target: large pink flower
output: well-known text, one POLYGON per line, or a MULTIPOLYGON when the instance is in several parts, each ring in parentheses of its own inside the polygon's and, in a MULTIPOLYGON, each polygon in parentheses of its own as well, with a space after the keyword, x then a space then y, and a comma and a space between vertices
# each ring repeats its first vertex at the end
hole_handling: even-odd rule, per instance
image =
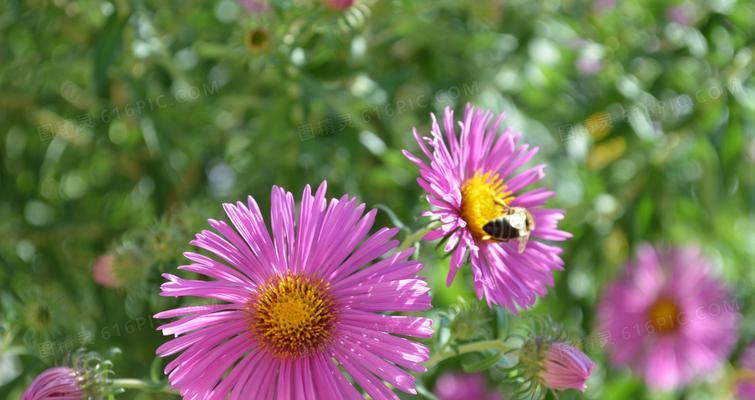
POLYGON ((47 370, 37 376, 21 397, 21 400, 83 400, 88 397, 82 388, 80 383, 81 379, 73 369, 65 367, 55 367, 47 370))
POLYGON ((727 357, 736 341, 739 317, 738 306, 730 296, 729 290, 719 281, 710 275, 708 263, 696 248, 680 248, 657 250, 647 244, 639 249, 637 259, 627 265, 622 278, 608 287, 599 307, 600 331, 608 343, 611 359, 615 365, 628 365, 637 373, 643 375, 648 385, 662 389, 671 389, 685 384, 697 377, 718 367, 727 357))
POLYGON ((205 230, 198 234, 192 244, 215 254, 216 258, 190 252, 184 254, 192 263, 178 268, 206 276, 210 280, 188 280, 166 273, 161 295, 166 296, 194 296, 220 300, 220 304, 190 306, 158 313, 155 318, 182 318, 160 327, 164 334, 178 336, 157 349, 157 353, 163 357, 181 353, 165 367, 170 383, 187 399, 363 399, 346 375, 374 399, 396 398, 388 384, 408 393, 415 393, 415 378, 405 370, 425 371, 421 363, 428 358, 428 348, 400 336, 432 337, 431 322, 428 318, 382 314, 386 312, 422 311, 431 307, 427 284, 416 275, 423 265, 409 259, 411 252, 406 250, 382 257, 399 243, 391 239, 398 230, 384 228, 368 237, 377 210, 364 214, 364 205, 347 196, 328 201, 325 196, 326 186, 324 182, 313 196, 307 185, 298 212, 293 195, 273 186, 271 202, 271 236, 255 200, 249 196, 248 204, 223 204, 232 226, 222 221, 208 220, 216 232, 205 230))
POLYGON ((539 150, 519 143, 521 135, 507 128, 499 135, 503 114, 493 121, 491 112, 476 109, 469 104, 457 129, 452 109, 447 108, 444 113, 443 130, 433 114, 430 137, 420 137, 415 128, 414 135, 423 154, 429 159, 429 163, 405 150, 404 155, 419 167, 418 183, 425 190, 432 209, 422 214, 440 222, 440 227, 430 232, 424 239, 432 240, 444 237, 448 239, 444 250, 452 253, 447 283, 452 282, 458 269, 469 255, 471 262, 476 293, 479 298, 485 297, 487 302, 504 306, 515 313, 519 307, 527 308, 533 305, 537 296, 544 296, 547 286, 553 286, 552 270, 564 268, 560 257, 561 249, 546 243, 541 240, 564 240, 572 236, 568 233, 558 230, 557 225, 564 215, 563 210, 543 208, 544 202, 555 194, 544 188, 533 189, 529 186, 544 178, 545 165, 539 165, 519 171, 539 150), (484 225, 515 207, 520 207, 529 211, 534 220, 534 229, 525 247, 520 240, 500 241, 489 237, 484 225))

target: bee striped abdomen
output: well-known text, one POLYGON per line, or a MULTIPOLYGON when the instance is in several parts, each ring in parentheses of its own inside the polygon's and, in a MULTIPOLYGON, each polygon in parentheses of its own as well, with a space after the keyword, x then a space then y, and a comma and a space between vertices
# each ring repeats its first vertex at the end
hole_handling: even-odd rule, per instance
POLYGON ((488 234, 494 238, 503 240, 514 239, 519 237, 519 230, 515 228, 509 223, 507 219, 502 217, 503 218, 497 218, 490 221, 483 226, 483 230, 488 234))

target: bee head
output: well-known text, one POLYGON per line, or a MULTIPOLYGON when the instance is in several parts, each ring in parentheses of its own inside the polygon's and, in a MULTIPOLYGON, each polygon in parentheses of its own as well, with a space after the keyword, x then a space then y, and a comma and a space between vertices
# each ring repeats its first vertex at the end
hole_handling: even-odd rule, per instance
POLYGON ((534 230, 535 226, 535 221, 533 216, 527 209, 526 213, 526 217, 525 221, 527 230, 530 231, 534 230))

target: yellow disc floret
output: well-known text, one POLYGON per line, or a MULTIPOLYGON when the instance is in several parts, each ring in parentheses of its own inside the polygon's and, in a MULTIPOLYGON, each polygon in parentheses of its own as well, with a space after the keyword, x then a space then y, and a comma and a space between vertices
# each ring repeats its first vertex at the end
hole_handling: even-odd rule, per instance
POLYGON ((498 174, 493 174, 489 171, 483 174, 482 171, 477 171, 473 177, 467 180, 462 184, 461 191, 462 198, 461 205, 461 216, 467 224, 468 228, 476 239, 481 240, 488 235, 483 231, 483 226, 492 220, 501 216, 504 210, 513 199, 510 192, 506 192, 506 186, 500 178, 498 174))
POLYGON ((680 309, 674 301, 670 299, 661 297, 650 308, 648 314, 649 322, 657 333, 662 334, 675 332, 679 328, 681 316, 680 309))
POLYGON ((336 317, 332 298, 329 293, 329 286, 321 280, 314 280, 302 275, 287 274, 281 276, 277 276, 258 288, 257 294, 250 303, 251 321, 251 330, 257 340, 277 356, 286 357, 296 357, 308 354, 324 345, 330 338, 336 317))

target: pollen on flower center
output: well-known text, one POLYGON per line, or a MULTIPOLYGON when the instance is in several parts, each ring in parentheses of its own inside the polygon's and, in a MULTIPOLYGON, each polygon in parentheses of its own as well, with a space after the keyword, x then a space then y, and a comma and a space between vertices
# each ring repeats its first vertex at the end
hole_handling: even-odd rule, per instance
POLYGON ((504 210, 504 204, 507 205, 514 199, 510 192, 506 191, 506 186, 497 173, 493 175, 490 171, 484 173, 484 175, 481 170, 476 172, 472 178, 468 179, 462 184, 461 189, 462 200, 461 203, 461 216, 467 224, 470 231, 476 239, 481 240, 486 234, 482 227, 491 220, 501 216, 504 210))
POLYGON ((252 315, 251 330, 259 342, 277 355, 283 357, 296 357, 305 355, 319 348, 329 340, 336 317, 332 298, 329 293, 328 285, 321 280, 314 280, 305 276, 289 274, 275 277, 267 283, 259 287, 257 295, 250 303, 250 310, 252 315))
POLYGON ((681 321, 681 312, 678 306, 673 300, 666 298, 659 298, 650 308, 648 314, 649 322, 657 333, 662 334, 675 332, 679 328, 681 321))

